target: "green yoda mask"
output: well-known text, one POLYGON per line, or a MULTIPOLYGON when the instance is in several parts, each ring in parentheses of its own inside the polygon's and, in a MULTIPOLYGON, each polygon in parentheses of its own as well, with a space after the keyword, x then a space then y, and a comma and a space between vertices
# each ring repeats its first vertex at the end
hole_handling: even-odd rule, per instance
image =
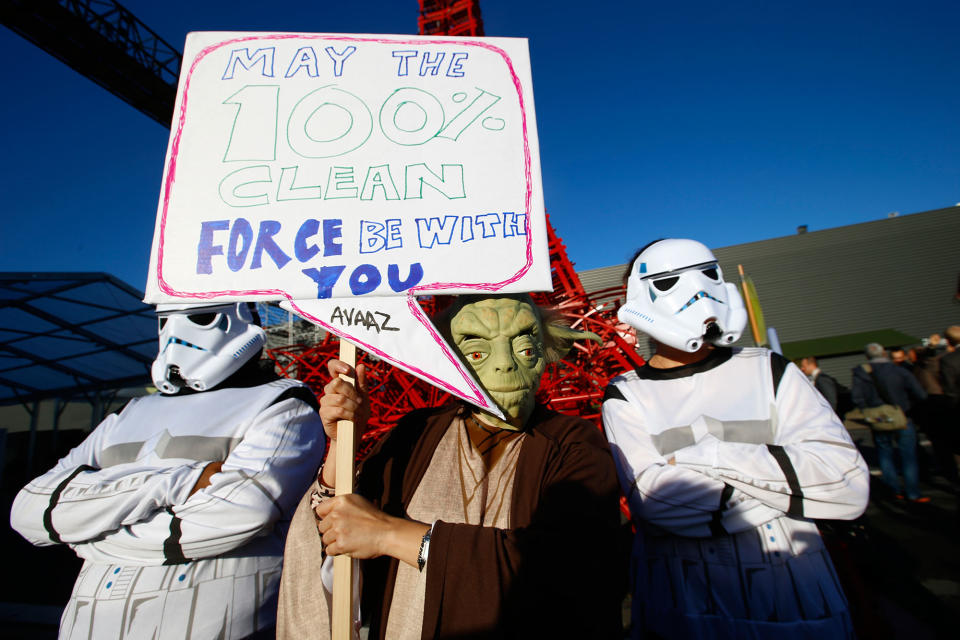
POLYGON ((600 341, 596 334, 574 330, 562 325, 544 320, 540 309, 527 294, 514 296, 487 297, 469 296, 461 297, 450 311, 452 315, 449 323, 450 337, 473 369, 483 387, 504 413, 509 427, 522 428, 532 412, 539 383, 547 363, 559 360, 569 351, 575 339, 588 338, 600 341))

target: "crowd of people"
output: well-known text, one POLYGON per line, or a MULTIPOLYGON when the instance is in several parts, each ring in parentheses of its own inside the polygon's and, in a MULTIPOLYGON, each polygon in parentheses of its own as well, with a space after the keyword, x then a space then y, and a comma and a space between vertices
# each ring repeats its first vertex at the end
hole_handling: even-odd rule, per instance
POLYGON ((613 378, 602 401, 603 431, 580 418, 552 412, 535 400, 542 372, 580 340, 598 337, 572 329, 525 294, 460 296, 434 322, 497 405, 498 415, 459 401, 407 414, 357 466, 355 494, 335 495, 338 424, 347 419, 362 429, 371 415, 366 370, 335 359, 327 364, 331 378, 319 400, 300 382, 278 378, 258 365, 265 335, 247 302, 159 307, 159 351, 152 372, 159 393, 132 401, 102 422, 83 443, 17 494, 10 519, 14 528, 35 545, 67 544, 85 561, 60 623, 60 638, 322 638, 330 636, 333 557, 345 554, 359 561, 354 633, 366 625, 370 638, 622 638, 622 598, 632 594, 630 633, 633 638, 854 638, 855 632, 846 596, 815 519, 850 520, 863 513, 869 497, 869 469, 838 415, 846 398, 866 416, 887 405, 903 410, 904 425, 873 430, 885 483, 906 500, 921 501, 915 458, 917 424, 952 455, 960 359, 960 327, 951 327, 940 351, 895 363, 880 345, 868 345, 866 365, 854 369, 850 393, 810 358, 794 364, 768 349, 734 347, 748 319, 742 300, 707 246, 692 240, 666 238, 642 247, 628 265, 620 320, 650 337, 654 350, 646 365, 613 378), (632 522, 621 523, 620 497, 625 498, 632 522), (903 484, 892 454, 894 443, 901 451, 903 484))
POLYGON ((919 503, 929 502, 929 497, 920 494, 918 432, 925 433, 933 447, 929 472, 938 474, 958 489, 958 458, 960 454, 960 396, 960 326, 950 326, 943 335, 933 334, 920 345, 912 347, 895 346, 888 349, 878 343, 866 344, 864 352, 867 361, 851 371, 852 386, 848 389, 831 376, 822 372, 815 357, 803 357, 796 363, 835 412, 869 426, 884 486, 894 498, 919 503), (899 413, 887 409, 887 415, 877 419, 876 409, 894 407, 899 413))

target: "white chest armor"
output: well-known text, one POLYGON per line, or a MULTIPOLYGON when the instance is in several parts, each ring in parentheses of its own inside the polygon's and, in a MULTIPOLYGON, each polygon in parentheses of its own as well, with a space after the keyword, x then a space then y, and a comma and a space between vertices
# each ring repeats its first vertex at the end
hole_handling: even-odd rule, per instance
POLYGON ((762 349, 717 350, 704 361, 676 369, 654 370, 649 367, 614 378, 603 402, 604 427, 614 455, 620 480, 638 529, 633 556, 635 623, 666 637, 732 638, 774 635, 784 638, 807 637, 817 629, 830 637, 848 637, 850 630, 845 599, 815 524, 807 518, 852 518, 860 514, 866 504, 868 480, 865 463, 832 410, 796 367, 762 349))
POLYGON ((248 388, 228 388, 181 396, 153 395, 133 400, 118 414, 109 416, 88 438, 46 474, 36 479, 17 496, 12 517, 18 530, 35 544, 68 543, 85 561, 61 621, 60 638, 240 639, 274 624, 285 534, 295 507, 322 459, 325 438, 318 414, 304 399, 307 388, 295 380, 281 379, 248 388), (202 490, 193 491, 202 470, 210 461, 222 461, 222 467, 202 490))

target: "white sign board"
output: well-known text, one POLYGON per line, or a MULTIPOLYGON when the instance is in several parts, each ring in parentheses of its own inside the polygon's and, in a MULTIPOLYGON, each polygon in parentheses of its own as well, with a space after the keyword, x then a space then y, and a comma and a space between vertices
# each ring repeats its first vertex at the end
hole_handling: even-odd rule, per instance
POLYGON ((435 293, 549 291, 551 284, 527 43, 524 39, 321 34, 199 32, 188 35, 165 166, 145 300, 154 303, 189 300, 283 300, 305 317, 437 385, 453 374, 457 379, 439 385, 482 405, 489 403, 457 359, 449 354, 430 323, 407 297, 435 293), (354 310, 363 308, 363 322, 358 323, 354 310), (452 366, 456 374, 437 372, 452 366))

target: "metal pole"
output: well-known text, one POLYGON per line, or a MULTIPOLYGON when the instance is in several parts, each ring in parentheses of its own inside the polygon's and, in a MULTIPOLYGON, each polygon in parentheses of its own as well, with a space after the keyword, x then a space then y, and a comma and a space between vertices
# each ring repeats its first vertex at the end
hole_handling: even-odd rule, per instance
POLYGON ((90 431, 93 431, 102 419, 102 403, 99 391, 95 391, 92 406, 90 427, 90 431))
POLYGON ((39 404, 39 400, 33 402, 30 421, 30 433, 28 442, 27 461, 27 477, 32 478, 33 474, 36 446, 38 424, 39 404))
POLYGON ((52 437, 52 442, 51 447, 54 457, 55 458, 59 458, 58 451, 58 429, 60 417, 63 409, 61 399, 59 398, 55 398, 53 410, 52 437))

